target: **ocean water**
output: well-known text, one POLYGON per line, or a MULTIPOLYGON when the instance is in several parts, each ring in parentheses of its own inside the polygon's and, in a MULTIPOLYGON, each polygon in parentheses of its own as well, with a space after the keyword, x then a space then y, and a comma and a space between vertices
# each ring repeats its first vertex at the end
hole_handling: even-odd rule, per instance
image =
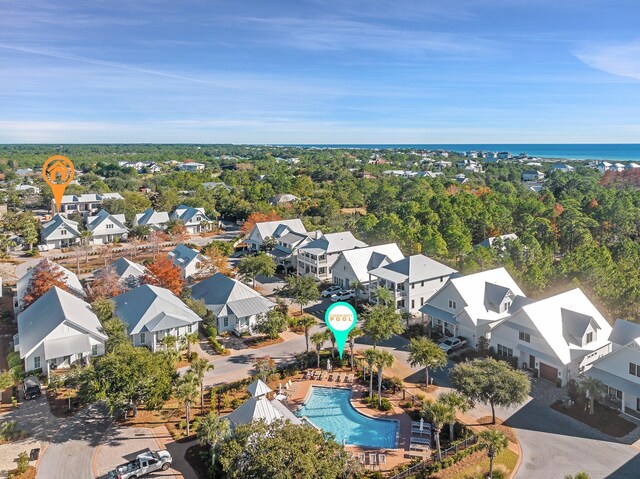
POLYGON ((515 155, 525 153, 532 157, 582 160, 640 161, 640 144, 394 144, 319 144, 315 145, 310 144, 306 145, 285 145, 292 146, 337 148, 397 149, 401 148, 412 149, 440 149, 459 152, 470 151, 490 151, 495 152, 506 151, 515 155))

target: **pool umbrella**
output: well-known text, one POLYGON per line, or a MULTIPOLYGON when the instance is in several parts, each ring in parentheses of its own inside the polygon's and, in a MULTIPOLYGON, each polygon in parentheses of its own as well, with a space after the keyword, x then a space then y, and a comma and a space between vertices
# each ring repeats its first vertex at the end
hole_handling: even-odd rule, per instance
POLYGON ((327 359, 327 370, 330 371, 331 371, 332 367, 331 368, 331 363, 330 359, 327 359))
POLYGON ((423 432, 424 424, 424 420, 422 417, 420 420, 420 432, 423 432))
POLYGON ((282 386, 281 382, 279 382, 278 387, 278 393, 281 394, 282 394, 282 386))

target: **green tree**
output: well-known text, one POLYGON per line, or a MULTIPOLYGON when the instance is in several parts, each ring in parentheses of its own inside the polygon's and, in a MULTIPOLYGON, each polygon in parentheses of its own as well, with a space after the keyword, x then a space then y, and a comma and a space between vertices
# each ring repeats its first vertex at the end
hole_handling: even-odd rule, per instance
POLYGON ((442 460, 440 441, 440 433, 444 424, 455 420, 455 413, 451 407, 443 402, 439 401, 428 400, 423 405, 422 415, 424 419, 432 423, 436 445, 438 461, 442 460))
POLYGON ((311 328, 318 322, 315 317, 308 315, 304 315, 297 321, 297 325, 304 328, 305 339, 306 343, 306 352, 309 352, 309 348, 310 332, 311 328))
POLYGON ((255 288, 255 280, 256 276, 261 275, 268 277, 272 277, 275 272, 275 263, 271 257, 264 253, 259 253, 258 255, 245 257, 238 263, 238 271, 243 277, 251 279, 253 288, 255 288))
POLYGON ((320 295, 318 287, 314 279, 310 276, 301 276, 291 275, 286 278, 287 288, 289 294, 295 303, 300 305, 300 312, 303 313, 303 307, 312 301, 317 299, 320 295))
POLYGON ((410 339, 408 360, 412 367, 421 366, 425 366, 425 386, 429 386, 429 373, 431 369, 441 369, 447 365, 447 358, 445 353, 437 344, 425 337, 418 337, 410 339))
POLYGON ((116 306, 114 301, 109 299, 97 299, 91 303, 91 308, 94 313, 98 318, 101 324, 113 319, 115 312, 116 306))
POLYGON ((236 427, 233 436, 222 445, 219 457, 222 469, 228 479, 263 478, 294 479, 302 478, 309 479, 334 479, 342 476, 347 466, 347 454, 344 448, 336 443, 331 436, 318 429, 293 424, 289 422, 275 421, 270 424, 260 421, 236 427), (257 436, 261 440, 254 440, 257 436))
POLYGON ((320 368, 320 355, 322 348, 324 344, 329 338, 329 334, 330 334, 328 330, 322 330, 311 335, 310 339, 311 343, 315 345, 317 357, 317 368, 320 368))
POLYGON ((508 440, 506 435, 501 431, 494 429, 488 429, 483 431, 479 435, 479 441, 480 447, 487 449, 487 453, 489 458, 489 472, 488 477, 493 478, 493 461, 495 457, 508 447, 508 440))
POLYGON ((105 321, 101 323, 102 327, 102 330, 107 337, 105 344, 105 352, 108 353, 112 352, 118 348, 118 347, 131 344, 127 331, 127 326, 117 317, 105 321))
POLYGON ((191 362, 190 368, 195 374, 198 380, 200 387, 200 404, 201 412, 204 408, 204 384, 203 384, 205 373, 210 370, 214 370, 214 365, 204 358, 198 357, 191 362))
POLYGON ((588 398, 589 404, 589 414, 594 416, 595 412, 595 400, 601 397, 606 391, 606 387, 604 383, 598 379, 587 376, 580 381, 579 386, 579 390, 588 398))
POLYGON ((367 362, 369 371, 369 399, 373 398, 373 372, 374 366, 378 359, 378 351, 370 348, 363 351, 362 353, 366 362, 367 362))
POLYGON ((210 471, 215 470, 215 466, 218 454, 222 444, 231 436, 230 424, 228 420, 220 418, 216 413, 212 411, 199 422, 197 429, 197 436, 199 443, 203 446, 208 446, 210 449, 211 460, 210 471))
POLYGON ((384 368, 391 367, 395 361, 395 357, 390 353, 386 351, 382 350, 378 350, 374 361, 373 366, 377 369, 378 377, 378 405, 380 408, 382 401, 382 384, 384 368))
POLYGON ((192 350, 192 345, 198 344, 200 337, 199 339, 199 334, 196 330, 194 332, 186 334, 180 337, 180 342, 182 347, 186 347, 188 356, 190 359, 192 350))
POLYGON ((394 335, 400 334, 404 331, 404 327, 401 315, 395 311, 393 306, 375 305, 366 313, 364 321, 363 330, 366 335, 372 340, 374 349, 379 342, 389 339, 394 335))
POLYGON ((478 359, 469 362, 457 364, 450 373, 450 378, 452 385, 468 398, 472 404, 476 402, 482 402, 490 404, 492 413, 492 423, 495 424, 495 406, 508 407, 521 404, 527 399, 530 389, 530 381, 528 377, 523 371, 515 370, 507 363, 503 361, 498 361, 492 358, 478 359))
POLYGON ((352 372, 354 368, 354 356, 355 340, 360 337, 364 334, 361 328, 356 326, 348 332, 348 336, 350 352, 350 363, 352 372))
POLYGON ((11 372, 12 371, 0 371, 0 392, 12 386, 13 386, 14 382, 13 376, 11 372))
POLYGON ((266 383, 271 375, 276 372, 276 364, 274 360, 270 356, 266 355, 261 357, 256 358, 253 360, 254 366, 255 376, 259 378, 266 383))
POLYGON ((279 333, 283 332, 287 327, 287 317, 278 311, 271 310, 265 314, 260 315, 257 319, 256 328, 258 332, 265 334, 271 339, 276 339, 279 337, 279 333))
POLYGON ((198 379, 196 375, 193 371, 189 370, 178 380, 175 392, 175 395, 177 399, 184 403, 185 407, 186 427, 186 435, 190 436, 190 411, 191 403, 197 399, 199 394, 198 379))
POLYGON ((394 297, 393 292, 386 288, 382 287, 378 287, 374 293, 374 296, 378 303, 379 304, 384 306, 388 306, 392 305, 394 301, 394 297))
POLYGON ((468 399, 458 391, 452 390, 439 396, 439 400, 450 407, 453 411, 453 415, 454 419, 449 423, 449 437, 450 441, 454 441, 455 437, 455 419, 457 411, 464 412, 469 411, 470 405, 468 399))

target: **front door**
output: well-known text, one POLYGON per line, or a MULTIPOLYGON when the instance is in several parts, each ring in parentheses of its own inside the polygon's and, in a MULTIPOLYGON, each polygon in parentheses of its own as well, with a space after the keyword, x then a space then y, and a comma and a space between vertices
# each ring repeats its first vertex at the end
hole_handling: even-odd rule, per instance
POLYGON ((533 355, 529 355, 529 368, 531 369, 535 369, 535 356, 533 355))

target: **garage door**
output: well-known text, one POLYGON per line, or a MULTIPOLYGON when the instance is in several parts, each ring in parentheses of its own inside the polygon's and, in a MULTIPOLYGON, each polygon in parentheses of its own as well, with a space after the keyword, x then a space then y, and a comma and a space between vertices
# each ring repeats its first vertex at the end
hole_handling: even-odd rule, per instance
POLYGON ((558 376, 558 372, 557 368, 552 367, 541 362, 540 363, 540 377, 547 380, 551 381, 555 383, 558 376))

